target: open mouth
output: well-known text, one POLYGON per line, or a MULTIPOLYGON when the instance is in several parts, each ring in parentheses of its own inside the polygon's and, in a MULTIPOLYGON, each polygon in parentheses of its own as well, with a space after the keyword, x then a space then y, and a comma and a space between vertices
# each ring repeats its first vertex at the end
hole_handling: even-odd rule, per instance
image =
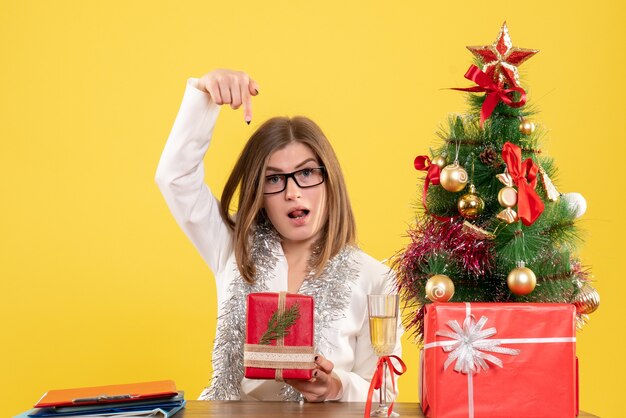
POLYGON ((307 209, 303 209, 301 210, 295 210, 291 212, 288 213, 289 218, 294 219, 299 219, 304 217, 308 215, 310 211, 307 209))

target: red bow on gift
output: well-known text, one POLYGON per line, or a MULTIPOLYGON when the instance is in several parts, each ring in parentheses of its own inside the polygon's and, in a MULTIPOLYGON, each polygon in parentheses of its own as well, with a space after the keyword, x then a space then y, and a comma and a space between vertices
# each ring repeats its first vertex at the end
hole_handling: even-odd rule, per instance
MULTIPOLYGON (((407 369, 405 364, 400 357, 393 355, 389 356, 383 356, 379 358, 375 372, 370 384, 365 411, 364 418, 369 418, 370 416, 373 393, 375 389, 380 389, 385 378, 384 373, 384 365, 387 364, 391 374, 392 386, 395 393, 395 382, 394 375, 402 375, 407 369), (401 367, 401 370, 396 369, 391 359, 395 359, 401 367)), ((388 409, 388 416, 390 416, 393 410, 394 401, 392 401, 388 409)))
POLYGON ((502 156, 507 166, 508 171, 515 183, 518 189, 518 215, 524 225, 528 226, 532 225, 544 210, 544 204, 538 195, 535 190, 537 179, 538 167, 530 157, 522 162, 521 148, 509 142, 506 142, 503 147, 502 156))
POLYGON ((500 101, 511 107, 516 108, 523 106, 526 102, 526 92, 520 87, 515 87, 508 89, 504 89, 502 84, 497 84, 489 76, 474 65, 471 65, 464 77, 475 82, 478 86, 467 88, 452 88, 455 90, 471 92, 488 92, 482 106, 480 118, 480 127, 482 128, 485 120, 489 118, 495 108, 500 101), (508 95, 514 92, 518 92, 522 95, 518 101, 515 101, 508 95))
POLYGON ((416 170, 427 171, 427 174, 424 183, 424 189, 422 199, 423 204, 426 209, 426 197, 429 185, 431 183, 434 185, 440 185, 440 174, 441 168, 437 165, 432 163, 432 162, 428 156, 423 155, 421 156, 417 156, 414 161, 414 166, 416 170))

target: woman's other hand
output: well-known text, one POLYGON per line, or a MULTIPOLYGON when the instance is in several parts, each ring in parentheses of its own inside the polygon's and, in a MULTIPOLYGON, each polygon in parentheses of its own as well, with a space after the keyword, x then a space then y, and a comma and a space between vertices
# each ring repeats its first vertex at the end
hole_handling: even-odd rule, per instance
POLYGON ((251 97, 258 95, 258 84, 245 72, 226 69, 217 69, 206 74, 200 78, 197 86, 200 90, 209 94, 214 102, 219 105, 229 104, 233 109, 237 109, 242 106, 244 111, 244 120, 249 124, 252 119, 252 104, 251 97))
POLYGON ((313 372, 313 378, 307 381, 295 380, 287 380, 286 382, 302 393, 306 400, 310 402, 322 402, 326 400, 336 400, 340 398, 342 394, 342 384, 337 375, 333 373, 334 364, 321 355, 317 355, 315 359, 316 368, 313 372))

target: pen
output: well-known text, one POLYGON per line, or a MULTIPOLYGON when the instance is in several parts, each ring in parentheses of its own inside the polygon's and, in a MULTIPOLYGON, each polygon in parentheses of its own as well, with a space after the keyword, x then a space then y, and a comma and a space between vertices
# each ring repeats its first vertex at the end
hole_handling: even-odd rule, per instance
POLYGON ((104 394, 95 397, 79 398, 73 399, 71 403, 85 403, 113 401, 129 399, 133 397, 129 394, 115 395, 108 395, 104 394))

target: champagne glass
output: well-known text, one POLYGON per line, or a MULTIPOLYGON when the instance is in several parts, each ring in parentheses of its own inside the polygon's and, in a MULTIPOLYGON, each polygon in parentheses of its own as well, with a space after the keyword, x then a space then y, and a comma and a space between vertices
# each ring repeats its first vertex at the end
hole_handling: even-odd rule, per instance
MULTIPOLYGON (((397 322, 398 318, 399 302, 399 295, 368 295, 368 309, 371 343, 376 355, 380 357, 391 355, 396 345, 397 322)), ((388 411, 386 386, 387 364, 385 361, 383 368, 382 384, 380 390, 380 401, 377 409, 369 415, 373 417, 385 417, 390 416, 397 417, 400 415, 394 412, 388 416, 388 411)))

